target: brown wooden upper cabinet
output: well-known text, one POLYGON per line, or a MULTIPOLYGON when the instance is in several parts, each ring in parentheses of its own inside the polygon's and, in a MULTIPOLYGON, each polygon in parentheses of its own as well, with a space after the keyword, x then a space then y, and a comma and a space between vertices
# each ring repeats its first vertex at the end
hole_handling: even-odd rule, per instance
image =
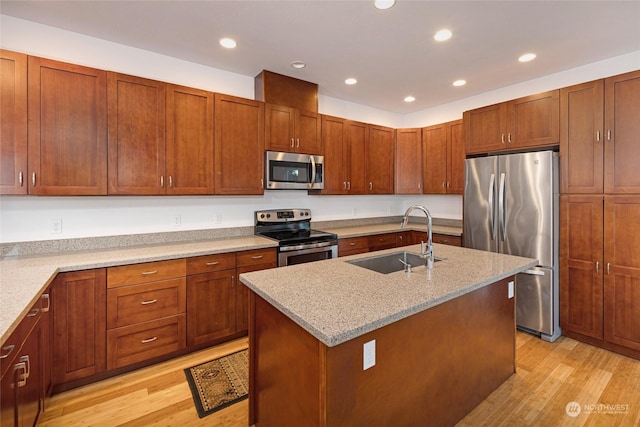
POLYGON ((422 194, 422 173, 423 169, 422 158, 422 130, 418 128, 397 129, 396 149, 395 154, 395 194, 422 194))
POLYGON ((464 166, 465 156, 463 119, 422 128, 423 180, 423 194, 464 194, 464 166))
POLYGON ((166 148, 165 131, 165 116, 166 84, 162 82, 110 72, 108 76, 109 159, 109 194, 165 195, 165 152, 166 148))
POLYGON ((617 194, 640 193, 640 174, 637 169, 640 162, 640 146, 637 142, 637 137, 640 133, 640 70, 600 80, 598 80, 561 89, 560 103, 561 107, 561 192, 566 193, 598 193, 617 194))
POLYGON ((366 164, 367 188, 366 190, 368 194, 394 194, 394 155, 396 134, 396 130, 391 128, 373 125, 369 125, 369 138, 365 147, 366 164))
POLYGON ((27 55, 0 49, 0 185, 0 194, 27 194, 28 186, 26 182, 27 176, 27 55))
POLYGON ((257 101, 215 93, 215 194, 240 194, 259 195, 264 193, 264 139, 265 135, 264 126, 264 102, 257 101))
POLYGON ((28 112, 29 118, 28 139, 29 193, 41 195, 107 195, 107 72, 71 64, 30 56, 28 60, 28 112))
POLYGON ((321 151, 321 121, 319 113, 266 103, 265 108, 265 149, 272 151, 297 152, 318 155, 321 151))
POLYGON ((325 160, 325 188, 317 193, 321 194, 365 194, 365 146, 368 139, 369 129, 367 124, 351 121, 343 118, 321 115, 323 153, 325 160))
POLYGON ((517 99, 464 112, 464 116, 466 144, 466 154, 472 154, 535 147, 555 145, 559 143, 559 90, 550 91, 517 99))
POLYGON ((166 121, 166 172, 168 176, 168 184, 166 181, 166 194, 179 195, 189 194, 198 195, 214 194, 214 94, 208 91, 167 84, 166 121))

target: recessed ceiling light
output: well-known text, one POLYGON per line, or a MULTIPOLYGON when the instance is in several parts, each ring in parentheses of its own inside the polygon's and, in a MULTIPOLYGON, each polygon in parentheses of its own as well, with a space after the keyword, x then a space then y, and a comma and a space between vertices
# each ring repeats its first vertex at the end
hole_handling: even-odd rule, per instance
POLYGON ((231 49, 236 47, 236 41, 230 38, 224 38, 220 39, 220 45, 226 48, 231 49))
POLYGON ((458 86, 462 86, 466 84, 466 80, 461 79, 453 82, 453 86, 460 87, 458 86))
POLYGON ((345 84, 349 85, 353 85, 357 83, 357 79, 353 78, 348 78, 345 80, 345 84))
POLYGON ((536 58, 536 55, 533 53, 528 53, 519 57, 518 60, 520 62, 528 62, 536 58))
POLYGON ((305 63, 301 61, 294 61, 290 64, 293 68, 297 69, 301 69, 306 67, 306 63, 305 63))
POLYGON ((377 9, 384 10, 388 9, 394 6, 396 2, 395 0, 374 0, 374 4, 377 9))
POLYGON ((446 29, 441 29, 443 30, 439 30, 434 36, 435 41, 445 41, 451 38, 452 37, 452 33, 450 30, 446 29))
POLYGON ((413 96, 407 96, 404 98, 404 102, 410 103, 415 101, 417 99, 413 96))

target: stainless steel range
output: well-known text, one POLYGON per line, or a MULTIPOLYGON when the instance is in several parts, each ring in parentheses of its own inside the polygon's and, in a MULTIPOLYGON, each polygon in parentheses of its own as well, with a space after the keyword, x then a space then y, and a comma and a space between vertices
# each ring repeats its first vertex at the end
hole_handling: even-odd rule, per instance
POLYGON ((275 240, 279 242, 278 251, 278 266, 285 266, 326 259, 337 258, 338 250, 337 235, 334 234, 311 229, 311 213, 309 209, 287 209, 285 210, 267 210, 255 212, 255 234, 275 240))

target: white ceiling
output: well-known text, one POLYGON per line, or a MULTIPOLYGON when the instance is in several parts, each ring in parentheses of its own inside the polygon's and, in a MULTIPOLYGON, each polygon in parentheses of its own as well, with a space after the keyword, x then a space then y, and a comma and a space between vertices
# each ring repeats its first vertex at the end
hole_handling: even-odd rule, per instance
POLYGON ((254 77, 263 69, 318 83, 321 94, 402 114, 410 113, 509 85, 631 52, 640 51, 640 1, 419 1, 399 0, 393 8, 383 11, 374 8, 372 0, 340 1, 9 1, 1 0, 0 13, 254 77), (445 27, 454 33, 448 42, 438 43, 433 40, 434 32, 445 27), (238 43, 236 50, 226 50, 217 44, 220 37, 233 37, 238 43), (517 56, 527 52, 535 52, 538 58, 527 64, 518 63, 517 56), (308 63, 305 69, 295 70, 288 65, 296 59, 308 63), (452 82, 457 79, 467 79, 467 86, 454 89, 452 82), (358 78, 358 85, 348 87, 343 81, 348 77, 358 78), (410 105, 403 102, 405 95, 413 95, 418 99, 410 105))

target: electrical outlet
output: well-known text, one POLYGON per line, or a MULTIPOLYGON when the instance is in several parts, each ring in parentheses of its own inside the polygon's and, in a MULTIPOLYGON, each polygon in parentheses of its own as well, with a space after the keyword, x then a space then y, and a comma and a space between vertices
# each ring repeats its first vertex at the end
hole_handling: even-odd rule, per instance
POLYGON ((371 340, 363 345, 363 370, 365 370, 375 366, 376 361, 375 358, 375 340, 371 340))
POLYGON ((515 286, 514 281, 509 281, 508 284, 508 298, 510 299, 514 297, 515 293, 515 286))
POLYGON ((62 220, 60 219, 54 219, 50 221, 50 233, 53 234, 58 234, 62 233, 62 220))
POLYGON ((174 226, 179 227, 177 226, 181 226, 181 215, 175 215, 174 220, 174 226))
POLYGON ((215 224, 221 224, 222 222, 222 212, 215 212, 215 224))

